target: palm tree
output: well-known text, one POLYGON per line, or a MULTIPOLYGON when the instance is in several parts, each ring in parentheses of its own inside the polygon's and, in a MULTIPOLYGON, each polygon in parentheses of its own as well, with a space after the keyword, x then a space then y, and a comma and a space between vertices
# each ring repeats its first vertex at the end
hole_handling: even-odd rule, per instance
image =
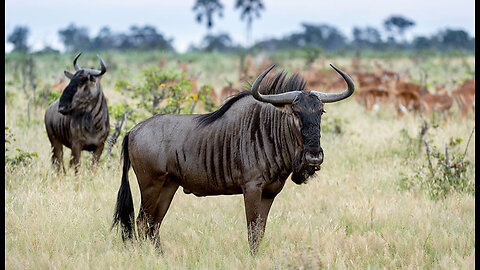
POLYGON ((264 5, 262 1, 263 0, 237 0, 235 5, 235 9, 241 9, 241 20, 246 20, 247 27, 246 30, 246 43, 247 48, 250 44, 251 40, 251 34, 252 22, 255 16, 256 18, 260 17, 260 12, 264 9, 264 5))
POLYGON ((211 31, 210 30, 213 26, 213 17, 215 13, 218 13, 219 17, 223 17, 223 5, 217 0, 196 0, 196 1, 193 7, 193 11, 196 12, 196 19, 198 23, 202 23, 202 22, 205 18, 207 29, 207 31, 211 31))

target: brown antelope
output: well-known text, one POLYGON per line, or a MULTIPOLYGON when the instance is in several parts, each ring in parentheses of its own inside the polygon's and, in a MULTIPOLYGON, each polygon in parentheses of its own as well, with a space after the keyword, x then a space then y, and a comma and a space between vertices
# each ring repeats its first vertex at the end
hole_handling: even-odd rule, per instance
POLYGON ((369 111, 373 109, 375 105, 381 103, 385 103, 388 101, 389 97, 388 92, 385 90, 379 87, 373 87, 369 88, 363 88, 363 90, 359 90, 355 96, 356 100, 365 107, 367 111, 369 111))
POLYGON ((438 111, 446 114, 448 119, 449 112, 451 108, 453 103, 453 99, 448 92, 445 87, 446 86, 442 86, 436 85, 436 93, 432 94, 427 91, 420 99, 420 102, 423 109, 423 113, 426 117, 433 113, 433 111, 438 111))
MULTIPOLYGON (((365 107, 367 111, 372 110, 376 104, 388 101, 389 97, 389 94, 384 83, 378 75, 371 73, 357 73, 355 78, 357 79, 359 86, 359 90, 355 96, 356 100, 360 103, 365 107)), ((336 86, 336 84, 332 84, 332 86, 336 86)))
POLYGON ((475 107, 475 80, 468 80, 463 83, 456 89, 452 91, 452 96, 456 102, 461 112, 461 117, 464 122, 467 116, 470 111, 474 111, 475 107))
POLYGON ((321 69, 311 69, 301 73, 307 82, 307 88, 312 89, 326 88, 329 83, 327 78, 331 75, 325 70, 321 69))
POLYGON ((419 112, 420 108, 420 99, 422 90, 422 86, 418 84, 407 82, 400 80, 398 80, 393 83, 394 86, 393 91, 394 99, 394 103, 396 110, 397 114, 397 118, 408 112, 408 110, 412 110, 415 114, 419 112))
POLYGON ((60 77, 49 87, 48 92, 49 93, 54 91, 58 91, 58 92, 62 93, 65 88, 68 84, 66 80, 62 77, 60 77))

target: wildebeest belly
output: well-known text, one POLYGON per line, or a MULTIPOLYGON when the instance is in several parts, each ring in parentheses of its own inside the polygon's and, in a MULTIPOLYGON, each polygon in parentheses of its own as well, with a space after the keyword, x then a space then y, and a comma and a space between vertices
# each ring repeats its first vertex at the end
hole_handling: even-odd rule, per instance
POLYGON ((230 188, 226 189, 222 188, 223 189, 215 188, 204 188, 206 187, 199 188, 193 187, 193 189, 191 189, 190 185, 182 185, 184 193, 189 194, 193 194, 198 197, 205 196, 227 195, 232 195, 241 194, 243 193, 241 188, 230 188))
POLYGON ((191 193, 197 196, 229 195, 242 194, 242 189, 240 185, 236 184, 232 181, 227 179, 213 179, 211 176, 207 177, 204 175, 200 176, 199 174, 192 175, 194 174, 185 173, 182 177, 177 177, 179 183, 183 188, 184 192, 188 194, 191 193))

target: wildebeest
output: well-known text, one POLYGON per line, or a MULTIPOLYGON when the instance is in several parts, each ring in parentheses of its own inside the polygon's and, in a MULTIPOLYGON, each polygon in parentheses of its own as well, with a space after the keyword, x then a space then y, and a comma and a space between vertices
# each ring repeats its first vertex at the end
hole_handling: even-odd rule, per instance
POLYGON ((183 187, 183 192, 201 196, 243 194, 246 213, 249 243, 252 253, 256 252, 257 246, 264 233, 268 214, 275 197, 282 189, 289 175, 296 184, 302 184, 319 169, 324 157, 320 141, 320 131, 321 117, 324 112, 324 104, 339 101, 352 95, 354 88, 353 80, 346 74, 332 65, 335 70, 343 77, 348 86, 344 93, 325 93, 305 90, 305 81, 296 74, 287 78, 284 72, 262 81, 273 66, 264 71, 254 82, 250 90, 240 92, 230 99, 218 110, 209 114, 193 115, 156 115, 138 124, 127 133, 122 143, 123 173, 114 215, 113 227, 120 224, 123 240, 134 237, 134 208, 128 177, 129 167, 133 167, 140 188, 141 204, 137 221, 138 233, 141 238, 151 237, 159 247, 158 231, 161 223, 179 186, 183 187))
POLYGON ((81 68, 76 64, 81 52, 74 59, 73 63, 75 70, 75 74, 65 71, 64 73, 70 80, 59 99, 52 103, 47 109, 45 113, 45 123, 47 134, 52 146, 52 162, 56 165, 58 170, 66 171, 63 166, 63 145, 71 149, 72 155, 70 162, 70 166, 74 166, 76 173, 80 165, 80 155, 82 150, 93 151, 93 167, 97 164, 104 148, 104 143, 109 133, 110 127, 107 103, 100 82, 102 76, 107 70, 104 62, 101 57, 97 55, 101 66, 101 70, 81 68))

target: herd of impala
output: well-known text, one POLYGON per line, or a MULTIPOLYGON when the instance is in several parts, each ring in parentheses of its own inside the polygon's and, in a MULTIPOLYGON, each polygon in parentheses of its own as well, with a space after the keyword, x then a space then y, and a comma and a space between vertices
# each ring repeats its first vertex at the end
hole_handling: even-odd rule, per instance
MULTIPOLYGON (((374 68, 372 72, 361 71, 359 60, 353 59, 350 68, 344 68, 352 77, 356 85, 355 100, 361 104, 368 111, 373 110, 381 106, 389 107, 394 109, 398 118, 410 113, 427 117, 436 111, 449 118, 451 109, 456 105, 458 114, 464 122, 470 112, 474 112, 475 106, 475 80, 471 79, 449 87, 445 84, 436 84, 433 89, 427 89, 425 73, 421 83, 412 82, 409 72, 400 73, 387 70, 378 62, 374 62, 374 68)), ((212 99, 220 105, 229 97, 243 90, 245 82, 251 81, 256 75, 274 63, 266 57, 257 62, 253 57, 247 56, 241 62, 238 72, 238 79, 236 83, 230 81, 219 91, 213 91, 212 99)), ((294 71, 300 73, 307 82, 307 89, 344 89, 344 81, 333 73, 330 69, 314 69, 300 70, 294 68, 294 71)), ((201 74, 193 75, 189 73, 188 69, 190 62, 177 62, 184 76, 193 84, 192 94, 198 93, 197 79, 201 74)), ((67 82, 62 78, 54 82, 49 90, 63 91, 67 82)), ((160 58, 159 67, 166 67, 166 58, 160 58)))
MULTIPOLYGON (((449 87, 445 84, 440 84, 436 83, 430 91, 426 85, 427 74, 422 71, 422 78, 420 83, 412 82, 410 72, 399 73, 384 69, 382 65, 376 61, 374 63, 374 68, 372 72, 367 72, 361 71, 360 64, 357 59, 353 59, 350 68, 345 68, 354 80, 356 87, 356 91, 354 95, 356 101, 360 103, 368 111, 373 110, 381 106, 389 107, 394 109, 398 118, 410 112, 423 117, 428 117, 435 111, 449 118, 450 112, 456 103, 458 113, 464 121, 470 112, 474 112, 475 106, 475 80, 471 79, 449 87)), ((302 75, 307 80, 307 89, 341 89, 345 87, 344 82, 329 69, 315 69, 311 68, 303 71, 299 70, 294 70, 302 75)), ((261 70, 270 63, 263 63, 258 66, 258 70, 261 70)), ((327 66, 324 62, 322 66, 327 66)))

